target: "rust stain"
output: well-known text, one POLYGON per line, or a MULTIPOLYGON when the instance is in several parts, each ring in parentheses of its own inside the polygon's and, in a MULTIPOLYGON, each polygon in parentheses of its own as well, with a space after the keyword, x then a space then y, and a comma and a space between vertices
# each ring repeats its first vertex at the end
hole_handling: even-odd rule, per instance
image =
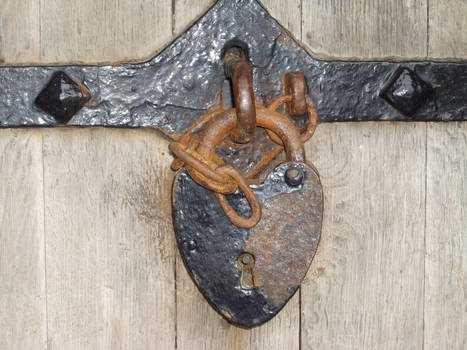
POLYGON ((250 237, 246 245, 246 251, 254 255, 255 261, 253 272, 255 287, 263 287, 265 298, 276 306, 283 304, 295 291, 295 287, 300 285, 307 272, 316 251, 319 241, 322 221, 323 199, 322 188, 317 173, 310 167, 307 171, 306 178, 302 190, 288 194, 284 194, 268 199, 263 206, 263 218, 256 227, 251 230, 250 237))

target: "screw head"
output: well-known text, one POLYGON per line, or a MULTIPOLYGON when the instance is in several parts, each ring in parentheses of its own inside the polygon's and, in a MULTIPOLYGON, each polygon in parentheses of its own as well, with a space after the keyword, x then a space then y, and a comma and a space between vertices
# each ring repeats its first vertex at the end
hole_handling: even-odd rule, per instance
POLYGON ((251 264, 253 261, 253 259, 251 255, 247 254, 245 254, 242 258, 242 262, 247 265, 251 264))
POLYGON ((290 167, 285 173, 285 181, 288 185, 292 187, 296 187, 302 184, 304 177, 303 169, 295 167, 290 167))

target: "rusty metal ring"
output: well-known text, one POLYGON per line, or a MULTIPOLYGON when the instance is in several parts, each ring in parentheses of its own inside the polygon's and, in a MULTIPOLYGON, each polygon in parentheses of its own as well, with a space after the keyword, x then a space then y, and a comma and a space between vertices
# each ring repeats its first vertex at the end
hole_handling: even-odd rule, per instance
POLYGON ((250 63, 244 56, 231 52, 226 55, 224 68, 227 76, 231 78, 233 90, 234 102, 237 118, 237 125, 231 132, 232 140, 238 143, 246 143, 250 141, 254 135, 256 130, 256 112, 255 97, 253 89, 252 74, 252 68, 250 63))
MULTIPOLYGON (((213 192, 226 215, 233 224, 239 227, 248 228, 254 227, 261 218, 261 207, 258 199, 249 186, 248 180, 239 170, 230 165, 226 165, 215 155, 215 149, 229 134, 237 125, 238 121, 234 108, 213 119, 203 132, 201 140, 195 150, 193 149, 198 142, 187 136, 184 140, 189 142, 188 146, 178 142, 172 142, 169 147, 179 160, 178 165, 182 162, 194 181, 213 192), (235 192, 239 186, 250 204, 252 215, 248 218, 240 217, 230 205, 224 195, 235 192)), ((289 161, 305 162, 305 155, 304 146, 300 134, 293 123, 286 116, 259 106, 256 110, 256 125, 272 131, 282 139, 289 161)))
MULTIPOLYGON (((195 151, 196 147, 198 146, 199 142, 198 138, 194 136, 196 135, 191 134, 185 134, 178 140, 184 140, 184 142, 177 141, 181 144, 186 145, 184 151, 185 152, 189 154, 190 154, 195 151)), ((181 159, 177 158, 174 158, 171 165, 171 169, 174 171, 178 171, 179 169, 183 167, 184 163, 181 159)))
POLYGON ((306 80, 304 74, 301 72, 287 72, 284 77, 284 86, 285 94, 292 96, 292 100, 286 104, 286 110, 288 115, 293 116, 298 116, 302 115, 306 112, 307 108, 306 101, 306 80))
MULTIPOLYGON (((295 126, 289 118, 281 114, 262 107, 258 107, 256 113, 257 126, 272 131, 285 141, 285 149, 289 160, 294 161, 301 162, 305 160, 305 155, 303 143, 301 136, 295 126)), ((203 132, 202 139, 197 149, 197 153, 204 159, 212 159, 215 149, 227 136, 236 125, 236 119, 235 110, 229 110, 224 114, 215 119, 211 125, 203 132)))
POLYGON ((203 129, 210 121, 218 115, 224 113, 224 110, 220 109, 216 109, 212 110, 209 110, 199 119, 192 124, 177 141, 184 144, 188 144, 188 142, 191 136, 196 133, 203 129))
POLYGON ((224 165, 216 169, 217 172, 227 175, 234 179, 244 194, 251 208, 251 214, 249 218, 244 218, 238 215, 228 202, 228 201, 224 194, 214 193, 220 205, 229 219, 235 226, 243 228, 252 228, 261 220, 261 206, 259 200, 239 170, 230 165, 224 165))
MULTIPOLYGON (((309 140, 313 135, 315 131, 318 124, 318 116, 316 106, 311 96, 307 95, 305 97, 307 109, 308 121, 307 128, 301 135, 303 143, 309 140)), ((293 97, 290 95, 284 95, 286 96, 281 96, 274 100, 267 108, 268 110, 273 111, 277 110, 282 104, 293 101, 293 97)), ((283 145, 281 138, 271 130, 266 130, 271 139, 276 143, 280 145, 283 145)))
MULTIPOLYGON (((190 126, 176 141, 185 146, 185 152, 191 153, 195 150, 199 142, 196 138, 196 134, 195 133, 200 131, 209 122, 218 115, 224 112, 222 109, 217 109, 213 110, 209 110, 199 119, 190 126)), ((184 164, 180 159, 176 158, 172 161, 171 169, 175 171, 179 170, 184 164)))
POLYGON ((233 181, 233 180, 230 176, 221 174, 212 169, 219 167, 214 161, 206 159, 202 161, 195 156, 196 152, 191 153, 187 152, 184 145, 178 142, 172 142, 169 146, 169 148, 179 160, 183 162, 185 167, 191 176, 197 183, 210 190, 218 193, 229 194, 234 193, 238 187, 237 183, 233 181))

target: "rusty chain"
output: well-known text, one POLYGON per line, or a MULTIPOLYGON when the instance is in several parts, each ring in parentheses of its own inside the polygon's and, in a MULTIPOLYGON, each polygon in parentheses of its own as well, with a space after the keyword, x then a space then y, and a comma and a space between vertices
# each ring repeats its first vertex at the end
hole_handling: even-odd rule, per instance
MULTIPOLYGON (((185 167, 192 179, 202 186, 213 191, 220 205, 231 222, 238 227, 247 228, 254 227, 259 221, 261 217, 261 207, 258 199, 249 185, 258 182, 254 177, 267 167, 268 162, 263 162, 244 174, 233 166, 227 164, 214 153, 215 149, 227 136, 231 136, 238 131, 238 113, 235 109, 227 110, 218 108, 209 111, 204 115, 180 136, 177 141, 172 142, 169 146, 175 157, 171 167, 175 171, 185 167), (251 216, 247 218, 240 217, 230 205, 224 195, 235 193, 239 187, 242 191, 251 207, 251 216)), ((304 76, 299 73, 287 73, 285 80, 285 89, 288 94, 276 98, 267 107, 256 105, 255 112, 255 125, 266 130, 270 139, 278 145, 262 158, 270 161, 278 155, 284 148, 290 160, 301 162, 305 160, 303 144, 313 136, 318 123, 318 118, 315 104, 310 96, 305 94, 304 76), (286 109, 290 115, 299 115, 306 111, 308 118, 308 123, 305 131, 301 135, 289 118, 277 112, 278 108, 286 103, 286 109)))

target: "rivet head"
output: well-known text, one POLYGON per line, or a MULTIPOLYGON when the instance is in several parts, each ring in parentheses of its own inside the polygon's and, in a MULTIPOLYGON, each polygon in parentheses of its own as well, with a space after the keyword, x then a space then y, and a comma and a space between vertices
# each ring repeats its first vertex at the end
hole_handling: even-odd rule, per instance
POLYGON ((292 187, 296 187, 302 184, 304 177, 303 169, 295 167, 290 167, 285 173, 285 181, 288 185, 292 187))
POLYGON ((247 254, 245 254, 244 256, 243 254, 242 261, 243 263, 248 265, 252 263, 253 261, 253 259, 251 255, 247 254))
POLYGON ((83 85, 77 82, 66 73, 62 71, 57 71, 52 76, 50 80, 37 97, 35 101, 35 105, 55 118, 57 122, 63 124, 68 122, 89 100, 91 96, 87 88, 83 85))
POLYGON ((198 246, 196 241, 192 239, 193 240, 190 240, 186 242, 186 246, 188 250, 192 251, 196 250, 198 246))
POLYGON ((399 67, 388 80, 380 92, 380 96, 388 103, 403 115, 410 117, 414 115, 420 107, 422 107, 429 100, 433 93, 433 88, 412 70, 405 67, 399 67))

